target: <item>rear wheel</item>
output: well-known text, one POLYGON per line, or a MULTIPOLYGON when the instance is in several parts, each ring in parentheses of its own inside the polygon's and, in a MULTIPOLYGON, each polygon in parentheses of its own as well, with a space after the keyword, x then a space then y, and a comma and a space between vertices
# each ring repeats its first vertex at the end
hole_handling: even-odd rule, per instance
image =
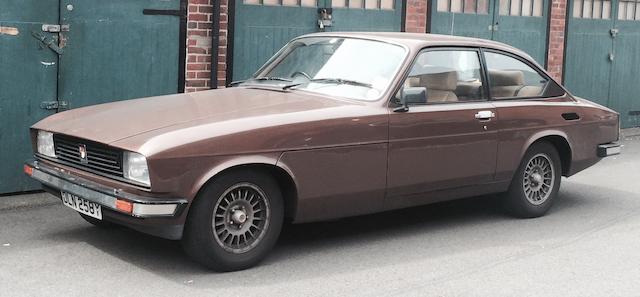
POLYGON ((504 196, 505 204, 508 212, 517 217, 530 218, 542 216, 550 209, 557 195, 560 185, 562 168, 560 158, 558 153, 554 146, 546 142, 540 142, 532 145, 527 151, 521 162, 519 168, 514 176, 508 191, 504 196))
POLYGON ((206 185, 193 203, 188 217, 183 240, 183 245, 186 252, 191 258, 207 267, 216 271, 234 271, 248 268, 255 265, 265 257, 275 244, 281 230, 284 212, 281 192, 276 182, 270 176, 252 171, 242 170, 223 175, 206 185))

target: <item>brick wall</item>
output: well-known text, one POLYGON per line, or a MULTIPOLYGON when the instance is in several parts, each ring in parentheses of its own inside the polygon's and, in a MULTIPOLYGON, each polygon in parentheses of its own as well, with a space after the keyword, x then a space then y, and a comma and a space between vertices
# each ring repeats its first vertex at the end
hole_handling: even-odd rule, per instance
POLYGON ((551 9, 549 35, 549 45, 547 69, 552 76, 553 77, 558 80, 562 80, 564 53, 565 27, 566 25, 566 8, 567 0, 552 0, 551 9))
POLYGON ((405 31, 408 32, 423 33, 426 31, 427 17, 427 0, 406 0, 406 10, 405 31))
POLYGON ((225 85, 227 30, 227 22, 228 0, 189 0, 188 6, 187 29, 187 55, 185 85, 185 91, 188 92, 210 89, 211 68, 212 24, 213 16, 212 14, 214 1, 220 1, 221 9, 219 37, 218 60, 218 70, 217 79, 219 87, 225 85))

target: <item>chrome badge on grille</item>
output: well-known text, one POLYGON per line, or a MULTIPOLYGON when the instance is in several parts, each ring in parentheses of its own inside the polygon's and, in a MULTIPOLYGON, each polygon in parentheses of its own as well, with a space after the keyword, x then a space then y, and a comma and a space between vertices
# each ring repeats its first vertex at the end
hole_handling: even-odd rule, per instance
POLYGON ((87 155, 86 145, 82 144, 79 144, 78 148, 80 159, 80 160, 82 163, 86 163, 88 162, 87 155))

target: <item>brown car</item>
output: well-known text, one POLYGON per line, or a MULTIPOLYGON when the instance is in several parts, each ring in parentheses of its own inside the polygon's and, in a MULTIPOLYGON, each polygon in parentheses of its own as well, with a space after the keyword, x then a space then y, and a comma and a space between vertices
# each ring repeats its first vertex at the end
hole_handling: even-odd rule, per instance
POLYGON ((35 160, 26 162, 24 171, 91 223, 100 226, 119 224, 166 239, 181 240, 187 253, 197 261, 217 271, 245 269, 263 259, 276 242, 284 220, 300 223, 359 215, 490 193, 500 193, 507 210, 519 217, 537 217, 546 213, 556 198, 562 176, 570 176, 598 162, 601 157, 619 153, 619 117, 617 112, 569 94, 524 52, 503 44, 485 40, 424 34, 388 33, 317 33, 293 39, 248 80, 234 83, 232 88, 116 102, 71 110, 48 117, 31 127, 35 160))

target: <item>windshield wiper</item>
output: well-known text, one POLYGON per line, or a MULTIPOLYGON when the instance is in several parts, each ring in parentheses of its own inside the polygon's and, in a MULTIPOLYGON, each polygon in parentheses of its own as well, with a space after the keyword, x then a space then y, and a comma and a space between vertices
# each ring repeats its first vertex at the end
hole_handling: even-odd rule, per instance
MULTIPOLYGON (((315 79, 312 79, 307 82, 312 83, 322 83, 337 84, 342 85, 342 84, 358 86, 370 88, 373 88, 372 84, 353 80, 338 78, 319 78, 315 79)), ((283 87, 283 89, 287 89, 295 87, 297 85, 290 85, 292 86, 287 86, 283 87)))
POLYGON ((230 85, 233 86, 246 82, 251 81, 276 81, 293 82, 293 80, 285 78, 279 77, 254 77, 256 78, 251 78, 249 79, 231 82, 230 85))

